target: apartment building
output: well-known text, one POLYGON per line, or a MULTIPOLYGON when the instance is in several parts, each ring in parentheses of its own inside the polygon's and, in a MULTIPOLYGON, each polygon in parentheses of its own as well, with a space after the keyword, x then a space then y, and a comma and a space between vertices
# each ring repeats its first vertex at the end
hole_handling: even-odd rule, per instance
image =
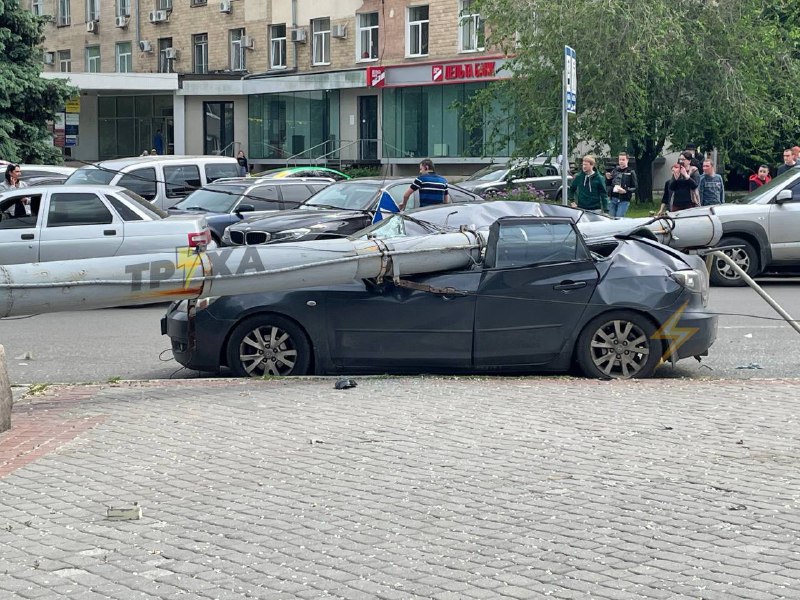
POLYGON ((430 156, 455 171, 467 172, 483 159, 484 132, 466 130, 454 105, 491 81, 508 76, 503 57, 484 48, 484 22, 469 0, 105 0, 30 0, 33 13, 53 16, 45 31, 43 77, 67 77, 80 91, 80 132, 69 154, 80 161, 138 154, 151 147, 156 131, 161 130, 166 152, 194 154, 234 153, 241 148, 255 167, 320 161, 379 162, 414 167, 421 157, 430 156))

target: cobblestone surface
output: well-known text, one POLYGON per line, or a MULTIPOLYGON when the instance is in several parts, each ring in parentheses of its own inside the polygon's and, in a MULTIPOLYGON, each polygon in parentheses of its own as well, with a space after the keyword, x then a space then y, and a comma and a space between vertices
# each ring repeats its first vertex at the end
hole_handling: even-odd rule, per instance
POLYGON ((353 599, 463 598, 748 599, 798 598, 800 574, 800 426, 797 408, 800 380, 602 382, 561 378, 423 378, 359 378, 357 388, 336 391, 333 379, 168 381, 49 388, 41 395, 17 398, 10 431, 0 435, 0 598, 63 599, 353 599), (141 520, 107 520, 107 507, 130 507, 137 502, 143 512, 141 520))

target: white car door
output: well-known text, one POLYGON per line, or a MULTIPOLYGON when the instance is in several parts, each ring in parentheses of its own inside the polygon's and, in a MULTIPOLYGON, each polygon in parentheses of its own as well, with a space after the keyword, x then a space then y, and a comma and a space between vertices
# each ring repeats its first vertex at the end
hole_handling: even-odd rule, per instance
POLYGON ((41 223, 43 211, 39 210, 41 203, 41 194, 31 194, 28 190, 27 193, 20 192, 5 194, 0 202, 0 264, 6 265, 10 264, 33 263, 38 261, 39 245, 39 227, 41 223), (26 209, 22 200, 26 198, 30 199, 26 209))
POLYGON ((791 261, 797 264, 800 260, 800 179, 795 180, 783 189, 790 190, 792 195, 790 200, 786 200, 779 204, 773 199, 769 207, 769 238, 772 249, 772 261, 791 261))
POLYGON ((97 193, 88 192, 51 192, 40 239, 40 261, 66 260, 99 257, 114 256, 122 244, 124 237, 124 224, 97 193))

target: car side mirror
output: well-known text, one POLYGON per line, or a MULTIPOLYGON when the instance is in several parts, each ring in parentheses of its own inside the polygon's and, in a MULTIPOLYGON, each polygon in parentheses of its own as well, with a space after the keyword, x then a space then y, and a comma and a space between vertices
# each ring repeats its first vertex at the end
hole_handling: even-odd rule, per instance
POLYGON ((250 204, 241 204, 237 207, 236 211, 237 213, 246 212, 254 212, 255 210, 254 206, 250 204))
POLYGON ((774 200, 775 203, 780 205, 786 202, 792 201, 792 190, 785 189, 780 191, 776 196, 774 200))

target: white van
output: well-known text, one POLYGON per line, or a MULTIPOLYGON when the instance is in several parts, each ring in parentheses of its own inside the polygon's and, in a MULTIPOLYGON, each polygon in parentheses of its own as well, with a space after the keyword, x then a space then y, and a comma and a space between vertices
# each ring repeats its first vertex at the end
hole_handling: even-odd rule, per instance
POLYGON ((239 167, 235 158, 220 156, 186 156, 166 155, 164 156, 134 157, 106 160, 82 167, 73 172, 65 183, 77 185, 85 184, 90 185, 96 184, 117 185, 128 189, 151 201, 158 207, 165 210, 173 206, 193 191, 219 178, 239 176, 239 167))

